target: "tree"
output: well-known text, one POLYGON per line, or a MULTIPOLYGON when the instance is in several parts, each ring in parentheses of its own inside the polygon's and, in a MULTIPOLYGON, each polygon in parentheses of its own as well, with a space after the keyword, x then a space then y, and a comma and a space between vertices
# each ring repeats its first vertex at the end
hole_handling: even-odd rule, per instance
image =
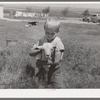
POLYGON ((81 15, 85 16, 89 16, 90 14, 89 9, 87 9, 81 13, 83 14, 81 15))
POLYGON ((42 13, 48 14, 50 11, 50 7, 47 7, 43 9, 42 13))
POLYGON ((32 7, 27 7, 26 10, 26 12, 32 12, 33 11, 32 7))
POLYGON ((11 10, 9 14, 11 19, 12 18, 15 16, 16 11, 12 10, 11 10))
POLYGON ((65 8, 60 12, 64 15, 63 16, 67 17, 65 16, 67 16, 69 11, 69 7, 65 8))

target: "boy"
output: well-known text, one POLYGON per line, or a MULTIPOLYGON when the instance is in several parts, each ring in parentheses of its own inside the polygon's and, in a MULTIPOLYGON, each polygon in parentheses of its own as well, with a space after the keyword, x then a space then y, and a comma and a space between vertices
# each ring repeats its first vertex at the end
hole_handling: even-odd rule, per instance
POLYGON ((37 59, 38 59, 36 63, 38 65, 36 66, 43 65, 49 65, 48 78, 48 86, 50 86, 52 88, 62 88, 63 80, 61 69, 61 67, 60 63, 63 57, 64 47, 64 46, 61 40, 57 35, 57 34, 59 31, 60 25, 60 21, 56 18, 48 18, 45 23, 44 25, 45 35, 43 38, 41 38, 37 44, 33 46, 32 53, 30 53, 30 56, 34 55, 41 54, 41 50, 36 49, 36 46, 41 46, 45 43, 51 43, 55 48, 56 46, 55 53, 52 60, 41 60, 40 61, 41 57, 39 59, 39 55, 37 59))

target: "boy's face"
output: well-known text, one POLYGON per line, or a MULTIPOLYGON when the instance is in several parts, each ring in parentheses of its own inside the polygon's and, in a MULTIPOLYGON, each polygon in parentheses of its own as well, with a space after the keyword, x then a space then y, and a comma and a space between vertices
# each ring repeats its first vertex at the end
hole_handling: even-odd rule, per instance
POLYGON ((48 40, 51 40, 55 38, 56 34, 56 32, 48 31, 45 30, 45 35, 48 40))

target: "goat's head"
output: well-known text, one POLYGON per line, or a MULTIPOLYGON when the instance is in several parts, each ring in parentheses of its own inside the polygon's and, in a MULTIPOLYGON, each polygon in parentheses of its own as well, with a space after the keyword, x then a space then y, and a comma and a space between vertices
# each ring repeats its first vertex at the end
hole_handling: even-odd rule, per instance
POLYGON ((53 47, 51 43, 45 43, 41 46, 36 47, 43 50, 44 50, 46 58, 49 59, 51 59, 51 55, 55 47, 53 47))

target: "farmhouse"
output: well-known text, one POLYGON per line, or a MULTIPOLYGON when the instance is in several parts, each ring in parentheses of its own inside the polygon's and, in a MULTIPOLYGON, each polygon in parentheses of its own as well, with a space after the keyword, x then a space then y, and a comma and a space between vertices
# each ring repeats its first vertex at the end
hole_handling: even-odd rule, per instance
POLYGON ((15 16, 16 17, 48 17, 50 15, 47 13, 48 14, 44 13, 35 13, 37 12, 32 13, 19 11, 16 11, 15 16))
POLYGON ((16 11, 15 16, 16 17, 22 16, 23 13, 19 11, 16 11))

